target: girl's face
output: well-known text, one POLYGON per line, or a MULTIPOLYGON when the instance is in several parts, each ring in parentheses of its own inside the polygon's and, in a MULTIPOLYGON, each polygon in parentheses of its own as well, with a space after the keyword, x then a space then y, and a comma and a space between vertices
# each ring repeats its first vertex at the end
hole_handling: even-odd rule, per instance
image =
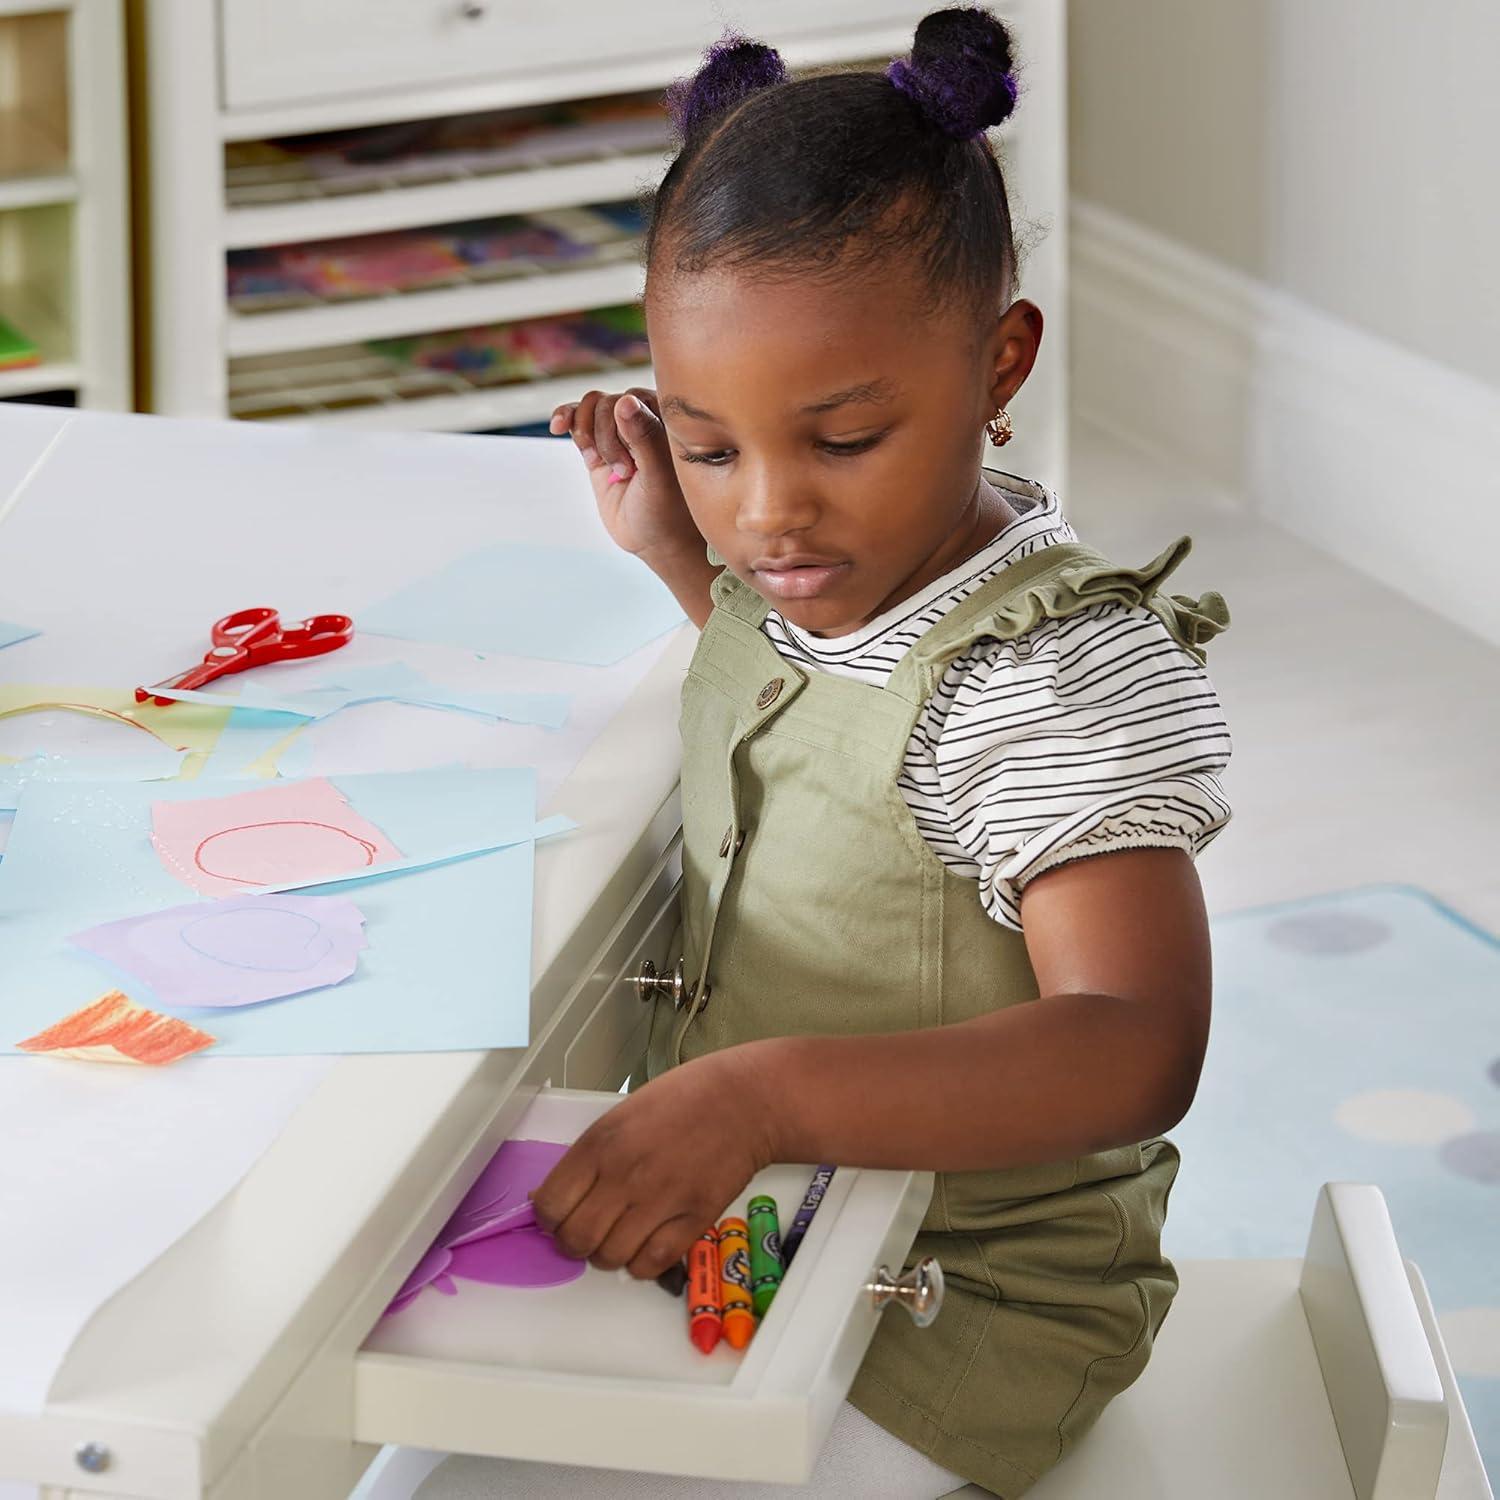
POLYGON ((659 399, 681 487, 699 530, 733 570, 794 624, 815 634, 837 636, 860 627, 960 562, 1010 518, 1003 501, 980 477, 984 423, 1020 387, 1035 360, 1043 319, 1033 303, 1017 301, 988 329, 976 329, 967 313, 923 314, 910 297, 910 268, 829 283, 739 280, 731 270, 653 278, 646 310, 659 399))

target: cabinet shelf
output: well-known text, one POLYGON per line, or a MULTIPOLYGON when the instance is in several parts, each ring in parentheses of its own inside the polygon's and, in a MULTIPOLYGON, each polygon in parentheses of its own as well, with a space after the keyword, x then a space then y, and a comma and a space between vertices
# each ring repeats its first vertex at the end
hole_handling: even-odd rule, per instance
POLYGON ((350 302, 272 312, 227 314, 226 348, 231 357, 271 354, 516 320, 633 301, 641 294, 644 273, 633 257, 627 262, 579 270, 540 271, 504 281, 395 294, 350 302))
POLYGON ((395 181, 355 193, 310 192, 298 198, 261 205, 242 201, 226 211, 224 234, 227 249, 249 248, 409 228, 626 198, 637 195, 661 169, 660 155, 633 153, 558 166, 514 170, 503 174, 457 175, 443 181, 414 185, 395 181))
POLYGON ((465 432, 520 425, 546 419, 558 404, 575 398, 591 384, 623 387, 654 384, 654 373, 650 365, 626 365, 606 359, 593 371, 482 388, 452 372, 420 371, 393 372, 389 362, 361 346, 323 351, 318 362, 278 371, 268 364, 231 374, 230 413, 243 419, 328 424, 353 428, 465 432))
POLYGON ((29 114, 13 108, 0 110, 0 210, 49 205, 74 201, 77 195, 77 182, 70 169, 67 142, 46 129, 29 114))
POLYGON ((37 392, 77 388, 80 384, 80 369, 73 356, 65 322, 43 298, 24 288, 0 285, 0 312, 35 343, 41 356, 40 363, 0 370, 0 397, 20 397, 37 392))

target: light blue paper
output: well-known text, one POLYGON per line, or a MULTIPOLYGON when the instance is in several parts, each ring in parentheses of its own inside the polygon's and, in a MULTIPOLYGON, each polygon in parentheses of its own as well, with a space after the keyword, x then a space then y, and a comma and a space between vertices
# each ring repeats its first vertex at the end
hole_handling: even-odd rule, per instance
POLYGON ((434 866, 486 854, 530 838, 534 844, 555 837, 578 827, 574 821, 559 815, 537 823, 527 833, 513 832, 499 838, 476 843, 471 839, 456 846, 388 862, 355 871, 314 877, 267 886, 253 886, 248 889, 258 894, 299 892, 330 885, 350 886, 362 881, 428 869, 434 866))
POLYGON ((566 722, 571 700, 567 694, 473 690, 437 683, 403 662, 377 666, 330 670, 326 680, 329 687, 359 692, 362 699, 386 698, 420 706, 452 709, 482 717, 557 728, 566 722))
POLYGON ((42 633, 39 629, 0 620, 0 649, 37 636, 42 633))
MULTIPOLYGON (((213 746, 201 773, 203 779, 247 776, 252 767, 298 728, 285 714, 235 706, 213 746)), ((284 751, 278 767, 284 775, 288 774, 284 751)), ((220 697, 219 702, 235 703, 220 697)))
POLYGON ((158 689, 159 697, 232 706, 240 713, 282 720, 281 734, 286 734, 286 715, 316 721, 355 704, 387 700, 462 712, 489 719, 559 728, 567 719, 571 699, 565 694, 470 690, 438 684, 402 662, 329 673, 317 686, 297 691, 278 690, 270 681, 246 679, 236 696, 200 690, 158 689))
POLYGON ((157 781, 173 778, 180 773, 186 754, 162 744, 129 755, 68 757, 52 754, 37 754, 0 766, 0 810, 16 810, 22 790, 33 783, 64 781, 157 781))
MULTIPOLYGON (((353 895, 366 915, 369 943, 357 974, 340 986, 213 1017, 214 1056, 463 1050, 526 1045, 529 1035, 534 799, 534 774, 530 769, 446 770, 330 777, 355 808, 381 828, 408 858, 517 837, 519 841, 492 852, 406 873, 328 884, 320 891, 353 895)), ((245 789, 242 781, 36 783, 25 788, 0 873, 0 1056, 113 986, 109 974, 66 941, 69 934, 114 918, 182 905, 182 887, 161 865, 149 843, 151 802, 221 796, 245 789)))
POLYGON ((473 552, 361 613, 360 628, 368 633, 464 646, 481 651, 593 665, 612 665, 684 621, 683 612, 665 585, 640 561, 620 551, 504 543, 473 552))

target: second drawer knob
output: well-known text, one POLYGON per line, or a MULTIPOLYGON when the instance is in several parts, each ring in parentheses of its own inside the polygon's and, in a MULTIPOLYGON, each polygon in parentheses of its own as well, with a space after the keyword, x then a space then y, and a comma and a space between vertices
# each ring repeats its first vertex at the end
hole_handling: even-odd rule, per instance
POLYGON ((943 1301, 945 1282, 940 1264, 934 1257, 926 1256, 900 1277, 893 1277, 887 1266, 880 1266, 865 1287, 874 1307, 879 1310, 894 1302, 903 1307, 918 1327, 927 1327, 937 1318, 943 1301))

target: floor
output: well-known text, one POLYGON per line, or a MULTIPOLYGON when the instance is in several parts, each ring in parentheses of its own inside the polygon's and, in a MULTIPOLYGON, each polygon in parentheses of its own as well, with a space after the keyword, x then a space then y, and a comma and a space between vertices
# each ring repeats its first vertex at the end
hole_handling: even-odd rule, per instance
POLYGON ((1496 746, 1500 741, 1500 652, 1467 630, 1343 565, 1273 524, 1274 496, 1256 497, 1256 508, 1230 509, 1191 475, 1083 423, 1075 423, 1065 512, 1084 539, 1121 562, 1143 563, 1183 531, 1193 536, 1196 550, 1173 579, 1173 593, 1218 589, 1230 604, 1234 626, 1209 646, 1209 670, 1224 703, 1237 748, 1224 781, 1236 818, 1204 856, 1199 869, 1212 913, 1374 883, 1401 882, 1423 887, 1490 932, 1500 933, 1500 862, 1494 848, 1500 812, 1496 746))
MULTIPOLYGON (((1234 508, 1189 473, 1075 420, 1064 509, 1083 538, 1120 562, 1143 563, 1185 531, 1196 549, 1173 580, 1172 593, 1219 589, 1233 612, 1233 627, 1209 646, 1209 671, 1225 705, 1236 749, 1224 782, 1236 816, 1198 865, 1214 916, 1384 883, 1421 888, 1482 930, 1500 937, 1500 862, 1493 851, 1500 820, 1500 649, 1295 538, 1273 522, 1274 495, 1234 508)), ((1492 1256, 1500 1161, 1492 1085, 1500 1086, 1494 951, 1441 918, 1408 892, 1368 892, 1339 901, 1249 916, 1216 932, 1216 1039, 1194 1111, 1174 1135, 1186 1158, 1230 1164, 1235 1191, 1215 1195, 1211 1175, 1184 1170, 1168 1232, 1175 1255, 1296 1255, 1317 1183, 1328 1177, 1381 1184, 1403 1249, 1423 1265, 1485 1460, 1500 1477, 1500 1309, 1492 1256), (1263 975, 1237 946, 1265 927, 1284 949, 1342 920, 1337 943, 1312 942, 1309 974, 1283 972, 1295 953, 1277 952, 1263 975), (1274 1077, 1284 1139, 1278 1172, 1264 1171, 1265 1131, 1246 1141, 1246 1119, 1261 1119, 1266 1078, 1274 1077), (1282 1031, 1288 1045, 1266 1049, 1266 1024, 1282 1031)))

